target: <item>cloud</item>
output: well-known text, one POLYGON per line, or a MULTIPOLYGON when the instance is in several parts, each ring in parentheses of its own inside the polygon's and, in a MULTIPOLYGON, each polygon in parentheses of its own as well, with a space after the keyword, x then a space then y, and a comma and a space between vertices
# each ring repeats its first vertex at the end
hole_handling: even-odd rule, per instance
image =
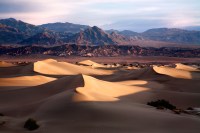
POLYGON ((33 1, 29 1, 15 0, 11 1, 13 0, 2 0, 4 1, 0 1, 0 11, 1 15, 3 13, 19 13, 28 12, 26 13, 30 12, 43 11, 43 7, 37 3, 33 1))
POLYGON ((141 19, 133 19, 122 21, 101 26, 103 29, 107 29, 107 30, 109 29, 124 30, 126 29, 138 32, 142 32, 148 29, 155 28, 161 28, 166 26, 166 22, 163 18, 162 20, 160 19, 153 18, 149 19, 143 18, 139 18, 141 19))
POLYGON ((68 22, 86 24, 93 26, 94 25, 100 26, 106 28, 129 29, 137 29, 141 31, 146 28, 157 27, 166 27, 193 25, 200 25, 200 16, 199 12, 200 2, 199 0, 160 0, 27 0, 0 0, 0 14, 1 18, 5 18, 12 17, 35 24, 39 24, 51 22, 68 22))

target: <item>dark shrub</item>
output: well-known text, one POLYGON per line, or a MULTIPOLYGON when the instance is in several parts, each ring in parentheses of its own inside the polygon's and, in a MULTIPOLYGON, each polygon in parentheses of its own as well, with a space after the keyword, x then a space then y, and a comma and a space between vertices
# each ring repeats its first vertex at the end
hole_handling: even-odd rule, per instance
POLYGON ((4 122, 3 120, 1 123, 0 121, 0 126, 2 126, 6 124, 5 120, 4 122))
POLYGON ((167 101, 162 99, 163 100, 152 101, 147 103, 147 105, 148 105, 158 108, 164 108, 172 110, 177 108, 175 107, 177 106, 175 106, 171 104, 167 101))
POLYGON ((4 114, 0 113, 0 116, 4 116, 4 114))
POLYGON ((187 110, 195 110, 191 107, 188 107, 187 110))
POLYGON ((31 131, 34 130, 38 129, 39 127, 39 126, 35 120, 31 118, 30 118, 25 122, 24 127, 25 128, 31 131))
POLYGON ((180 109, 173 109, 172 111, 176 114, 181 114, 183 111, 180 109))
POLYGON ((164 110, 165 108, 163 106, 160 106, 156 107, 156 109, 164 110))

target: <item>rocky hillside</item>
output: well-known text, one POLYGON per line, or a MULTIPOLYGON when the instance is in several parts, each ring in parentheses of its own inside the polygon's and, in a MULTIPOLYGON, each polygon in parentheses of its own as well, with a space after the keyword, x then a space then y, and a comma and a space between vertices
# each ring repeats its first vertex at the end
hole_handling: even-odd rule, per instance
POLYGON ((40 25, 40 27, 44 28, 57 32, 72 33, 77 33, 81 31, 82 30, 84 30, 90 27, 86 25, 82 25, 70 23, 66 22, 67 23, 63 23, 57 22, 59 23, 51 23, 40 25))
POLYGON ((111 45, 116 44, 113 40, 110 35, 105 32, 101 29, 95 26, 93 27, 91 27, 83 31, 81 31, 73 36, 69 39, 69 42, 76 43, 80 45, 84 44, 87 45, 111 45))
POLYGON ((176 45, 176 46, 184 44, 190 44, 188 45, 199 44, 200 46, 200 31, 192 31, 177 29, 160 28, 156 29, 151 29, 146 31, 142 33, 138 33, 131 31, 127 30, 121 31, 113 30, 105 31, 97 27, 98 26, 91 27, 84 25, 80 25, 69 23, 58 23, 46 24, 39 26, 32 25, 12 18, 7 19, 0 19, 0 44, 17 44, 30 45, 34 44, 41 45, 51 45, 70 44, 74 43, 80 45, 95 45, 93 46, 102 45, 137 45, 142 46, 165 47, 172 46, 176 45))
POLYGON ((13 18, 10 18, 6 19, 2 19, 0 20, 0 24, 1 24, 14 28, 18 30, 18 32, 25 34, 28 36, 31 36, 41 32, 44 31, 44 28, 39 27, 34 25, 23 22, 24 21, 17 20, 13 18))
POLYGON ((0 24, 0 44, 6 43, 9 44, 15 43, 19 42, 27 37, 26 35, 18 31, 18 29, 11 27, 6 25, 0 24))
POLYGON ((52 32, 42 32, 40 33, 39 33, 35 35, 30 37, 31 38, 26 39, 21 42, 20 43, 20 44, 24 44, 26 45, 30 44, 45 45, 50 45, 59 44, 63 44, 63 43, 57 34, 52 32))
POLYGON ((77 45, 73 44, 75 45, 65 45, 49 47, 37 46, 30 46, 16 47, 0 46, 0 55, 23 56, 34 54, 50 55, 63 57, 72 56, 96 57, 100 57, 125 56, 160 56, 181 57, 195 57, 199 58, 200 56, 200 48, 167 48, 169 47, 161 48, 144 47, 134 46, 121 46, 113 45, 93 46, 77 45))
POLYGON ((147 30, 147 31, 142 33, 141 35, 145 38, 151 40, 157 41, 172 42, 179 43, 196 44, 200 44, 200 32, 198 31, 190 31, 179 29, 174 28, 170 29, 166 28, 159 28, 157 29, 153 29, 147 30))

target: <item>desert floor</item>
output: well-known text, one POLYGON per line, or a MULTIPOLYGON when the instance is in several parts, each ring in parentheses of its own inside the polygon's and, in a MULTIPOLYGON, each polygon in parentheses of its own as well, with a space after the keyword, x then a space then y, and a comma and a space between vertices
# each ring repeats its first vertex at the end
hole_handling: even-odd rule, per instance
POLYGON ((39 60, 52 59, 54 59, 58 61, 63 61, 72 63, 79 62, 85 60, 91 60, 95 62, 104 63, 131 63, 135 62, 144 63, 154 62, 173 63, 177 63, 177 62, 181 63, 185 63, 196 62, 200 63, 200 58, 190 58, 174 57, 156 56, 130 56, 104 57, 87 57, 73 56, 61 57, 48 55, 34 54, 30 54, 32 55, 16 56, 10 56, 4 55, 0 56, 0 61, 15 62, 35 62, 39 60))
MULTIPOLYGON (((4 57, 0 63, 0 133, 25 133, 30 132, 24 126, 27 119, 31 118, 35 120, 40 127, 33 131, 35 133, 134 133, 199 133, 200 129, 200 71, 198 66, 190 66, 179 63, 173 67, 169 66, 160 66, 154 65, 142 68, 135 66, 123 66, 119 64, 114 65, 110 64, 104 65, 93 61, 97 61, 95 58, 89 58, 92 60, 74 59, 70 62, 78 62, 76 64, 49 59, 42 60, 35 62, 37 58, 34 60, 22 60, 32 62, 25 65, 20 65, 4 62, 9 60, 4 57), (174 110, 164 109, 158 109, 146 104, 159 99, 163 99, 168 101, 176 107, 180 113, 176 114, 174 110), (188 106, 193 108, 192 113, 187 111, 188 106)), ((185 62, 189 59, 182 59, 174 58, 171 60, 163 57, 159 61, 175 62, 185 62)), ((132 62, 132 60, 119 59, 114 62, 132 62)), ((104 63, 113 62, 112 58, 105 62, 103 58, 98 61, 104 63)), ((9 62, 12 62, 21 60, 16 58, 9 62)), ((150 62, 147 56, 144 62, 150 62)), ((189 61, 199 61, 199 59, 192 59, 189 61)), ((158 61, 156 57, 153 61, 158 61)), ((134 62, 140 62, 139 59, 134 62)))

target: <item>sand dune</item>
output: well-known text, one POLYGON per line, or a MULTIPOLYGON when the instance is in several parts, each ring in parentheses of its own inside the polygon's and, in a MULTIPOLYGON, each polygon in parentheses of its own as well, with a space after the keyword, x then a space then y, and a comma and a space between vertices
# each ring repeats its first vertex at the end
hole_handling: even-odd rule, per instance
POLYGON ((81 98, 77 97, 76 96, 75 100, 79 100, 82 98, 83 98, 83 101, 107 101, 118 100, 117 98, 121 96, 127 95, 135 93, 142 91, 144 91, 148 90, 148 88, 127 86, 125 85, 114 83, 103 81, 99 80, 89 76, 83 75, 84 83, 84 87, 80 88, 80 87, 76 89, 76 92, 80 94, 78 95, 82 95, 83 96, 81 98))
POLYGON ((0 88, 3 87, 7 86, 8 88, 8 86, 11 87, 11 86, 14 87, 23 88, 29 86, 34 86, 42 84, 44 84, 51 81, 56 80, 56 78, 52 78, 39 75, 35 75, 33 76, 22 76, 18 77, 4 78, 0 78, 0 88))
POLYGON ((198 72, 192 68, 184 66, 178 64, 176 68, 164 67, 158 67, 158 66, 142 68, 137 70, 133 69, 119 68, 108 70, 102 67, 99 67, 97 62, 97 67, 88 67, 96 63, 89 61, 82 61, 87 66, 80 66, 64 62, 57 62, 56 60, 48 59, 24 66, 20 66, 0 67, 0 112, 6 116, 0 116, 0 122, 5 121, 4 126, 0 125, 0 132, 11 133, 27 133, 28 131, 23 128, 24 122, 29 118, 34 118, 40 126, 37 130, 32 132, 44 133, 64 133, 68 132, 73 133, 102 133, 129 133, 138 132, 147 133, 151 132, 156 133, 181 133, 185 132, 192 133, 198 133, 200 129, 200 120, 199 116, 184 114, 178 115, 169 110, 159 110, 147 105, 147 102, 161 99, 165 99, 179 108, 184 109, 191 107, 200 108, 200 77, 198 72), (17 89, 13 87, 18 87, 17 89))
POLYGON ((179 63, 176 64, 176 69, 179 69, 189 71, 200 71, 200 69, 199 69, 196 67, 186 65, 179 63))
POLYGON ((17 66, 15 65, 14 64, 2 61, 0 61, 0 67, 6 67, 17 66))
POLYGON ((157 73, 166 75, 177 78, 190 79, 200 79, 200 73, 187 71, 185 70, 181 70, 173 68, 161 66, 162 67, 154 66, 153 68, 157 73))
POLYGON ((98 76, 94 76, 100 79, 104 79, 103 80, 115 82, 120 81, 134 80, 143 79, 147 80, 150 79, 155 79, 162 80, 164 78, 165 80, 168 76, 161 74, 157 73, 152 67, 147 67, 149 68, 145 68, 133 70, 125 70, 121 69, 117 71, 115 71, 115 73, 111 75, 106 75, 98 76), (159 75, 159 79, 158 77, 159 75))
POLYGON ((84 65, 88 66, 92 66, 92 68, 105 68, 107 67, 103 65, 92 61, 90 60, 85 60, 78 63, 84 65))
POLYGON ((79 66, 65 62, 57 62, 56 60, 48 59, 49 60, 39 61, 35 63, 34 64, 34 71, 44 74, 57 75, 75 75, 79 74, 96 75, 108 75, 113 73, 113 71, 105 70, 98 70, 82 66, 79 66))
MULTIPOLYGON (((33 103, 36 103, 40 101, 55 95, 59 93, 61 93, 65 91, 75 89, 75 88, 83 86, 83 79, 81 75, 78 75, 74 76, 67 76, 47 83, 36 86, 29 87, 20 89, 12 90, 5 90, 0 92, 0 106, 1 104, 0 110, 1 110, 3 106, 10 107, 11 107, 14 105, 20 106, 33 103)), ((16 110, 13 112, 16 113, 16 110)))
POLYGON ((20 75, 22 76, 27 75, 34 74, 33 68, 33 64, 29 64, 24 66, 19 66, 5 67, 0 67, 0 77, 5 77, 16 76, 14 75, 20 76, 20 75))

